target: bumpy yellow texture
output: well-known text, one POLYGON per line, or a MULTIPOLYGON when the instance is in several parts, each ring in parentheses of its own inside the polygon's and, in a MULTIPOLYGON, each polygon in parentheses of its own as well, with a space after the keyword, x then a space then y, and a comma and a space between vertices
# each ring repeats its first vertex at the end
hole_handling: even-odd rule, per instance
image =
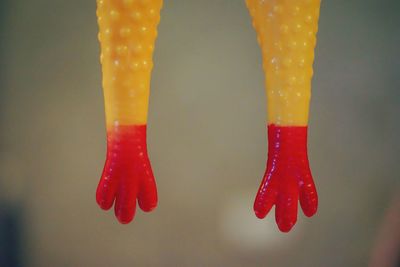
POLYGON ((268 123, 272 123, 284 126, 305 126, 308 122, 309 105, 311 94, 311 80, 313 73, 314 50, 316 43, 316 35, 318 28, 318 22, 320 6, 320 0, 246 0, 247 6, 253 19, 253 25, 257 32, 258 40, 262 50, 263 62, 263 66, 266 77, 266 86, 268 114, 268 123))
POLYGON ((146 124, 147 120, 148 100, 149 96, 151 72, 153 64, 152 59, 155 41, 157 34, 157 28, 160 18, 160 10, 162 6, 162 0, 97 0, 97 15, 99 27, 99 39, 101 46, 101 55, 100 59, 102 64, 103 82, 107 127, 117 124, 123 125, 142 124, 146 124))

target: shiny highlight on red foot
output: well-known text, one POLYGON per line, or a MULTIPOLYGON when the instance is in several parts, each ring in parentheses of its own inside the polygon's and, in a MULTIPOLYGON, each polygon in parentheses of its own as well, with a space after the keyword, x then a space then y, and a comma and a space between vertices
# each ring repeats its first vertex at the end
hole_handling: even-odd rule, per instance
POLYGON ((307 126, 277 126, 273 124, 268 125, 268 156, 266 172, 259 188, 254 204, 254 210, 257 217, 261 219, 265 217, 275 204, 275 219, 279 229, 283 232, 289 232, 295 224, 297 220, 298 201, 300 200, 300 204, 304 213, 307 217, 311 217, 316 213, 318 205, 318 198, 316 190, 310 170, 307 152, 307 126))
POLYGON ((119 125, 107 130, 107 155, 105 164, 101 178, 96 191, 96 200, 98 204, 102 209, 107 210, 111 208, 114 203, 115 214, 120 223, 125 224, 130 222, 134 218, 136 207, 136 200, 138 200, 139 207, 146 212, 153 210, 157 205, 157 192, 156 185, 147 152, 146 133, 146 125, 129 125, 119 126, 119 125))

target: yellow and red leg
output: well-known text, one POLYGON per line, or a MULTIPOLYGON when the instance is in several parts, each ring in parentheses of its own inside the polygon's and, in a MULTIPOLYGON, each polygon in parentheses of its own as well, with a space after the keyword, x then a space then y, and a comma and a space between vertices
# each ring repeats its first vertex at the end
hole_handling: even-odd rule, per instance
POLYGON ((284 232, 288 232, 293 227, 297 220, 298 200, 306 216, 311 216, 316 213, 318 204, 317 194, 309 166, 307 151, 307 135, 308 115, 311 92, 311 80, 313 73, 314 48, 316 43, 316 35, 318 27, 320 0, 245 0, 253 21, 253 25, 256 30, 263 57, 263 66, 266 78, 266 88, 268 112, 268 157, 266 171, 255 200, 254 209, 257 217, 264 218, 275 204, 275 216, 279 229, 284 232))
POLYGON ((97 0, 97 13, 99 28, 99 38, 101 46, 101 57, 106 116, 107 138, 107 156, 103 172, 96 193, 96 200, 101 208, 107 210, 111 208, 115 202, 115 215, 121 223, 129 223, 134 217, 137 201, 142 211, 150 211, 157 206, 157 190, 147 151, 146 134, 148 105, 153 53, 162 4, 162 0, 97 0))

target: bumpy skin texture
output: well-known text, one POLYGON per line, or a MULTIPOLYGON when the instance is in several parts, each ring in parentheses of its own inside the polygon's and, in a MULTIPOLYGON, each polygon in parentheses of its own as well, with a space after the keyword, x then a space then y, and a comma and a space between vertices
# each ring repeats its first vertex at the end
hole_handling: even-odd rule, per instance
POLYGON ((148 212, 157 206, 157 190, 147 153, 146 136, 146 131, 151 72, 153 64, 152 58, 162 4, 162 0, 97 0, 97 13, 99 28, 99 39, 101 46, 101 57, 106 116, 107 138, 107 157, 102 176, 99 183, 96 194, 96 200, 100 207, 107 210, 111 208, 115 200, 115 215, 121 223, 128 223, 134 218, 137 199, 141 209, 148 212))
POLYGON ((307 151, 307 130, 309 106, 311 91, 311 80, 313 73, 312 67, 318 27, 320 0, 245 0, 253 21, 253 25, 256 30, 259 44, 262 50, 263 66, 266 78, 265 85, 266 89, 268 112, 268 144, 269 142, 267 169, 257 195, 254 205, 254 209, 257 217, 261 218, 265 217, 274 204, 276 205, 275 216, 279 229, 284 232, 289 232, 297 220, 297 213, 298 199, 306 216, 312 216, 317 212, 318 199, 308 162, 307 151))

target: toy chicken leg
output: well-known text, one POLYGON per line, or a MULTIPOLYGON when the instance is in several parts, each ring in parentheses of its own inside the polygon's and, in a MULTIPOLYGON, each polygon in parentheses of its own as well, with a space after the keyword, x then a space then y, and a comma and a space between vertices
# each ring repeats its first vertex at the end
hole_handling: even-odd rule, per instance
POLYGON ((137 199, 140 207, 143 211, 149 211, 155 208, 157 204, 157 192, 152 170, 147 153, 146 132, 148 103, 152 65, 152 57, 163 0, 97 0, 97 13, 99 28, 99 39, 101 46, 101 57, 105 105, 107 136, 107 154, 104 169, 96 193, 96 200, 101 209, 109 210, 114 204, 116 216, 121 223, 129 223, 134 217, 137 199))
POLYGON ((316 44, 316 37, 320 6, 320 0, 245 0, 253 21, 253 25, 256 30, 263 57, 263 66, 266 78, 266 89, 268 112, 268 157, 266 171, 254 203, 254 210, 257 217, 264 218, 275 204, 275 216, 279 229, 284 232, 288 232, 293 227, 297 220, 298 200, 305 215, 309 217, 316 213, 318 204, 318 198, 309 166, 307 151, 307 130, 309 107, 311 92, 311 80, 313 73, 314 48, 316 44))

